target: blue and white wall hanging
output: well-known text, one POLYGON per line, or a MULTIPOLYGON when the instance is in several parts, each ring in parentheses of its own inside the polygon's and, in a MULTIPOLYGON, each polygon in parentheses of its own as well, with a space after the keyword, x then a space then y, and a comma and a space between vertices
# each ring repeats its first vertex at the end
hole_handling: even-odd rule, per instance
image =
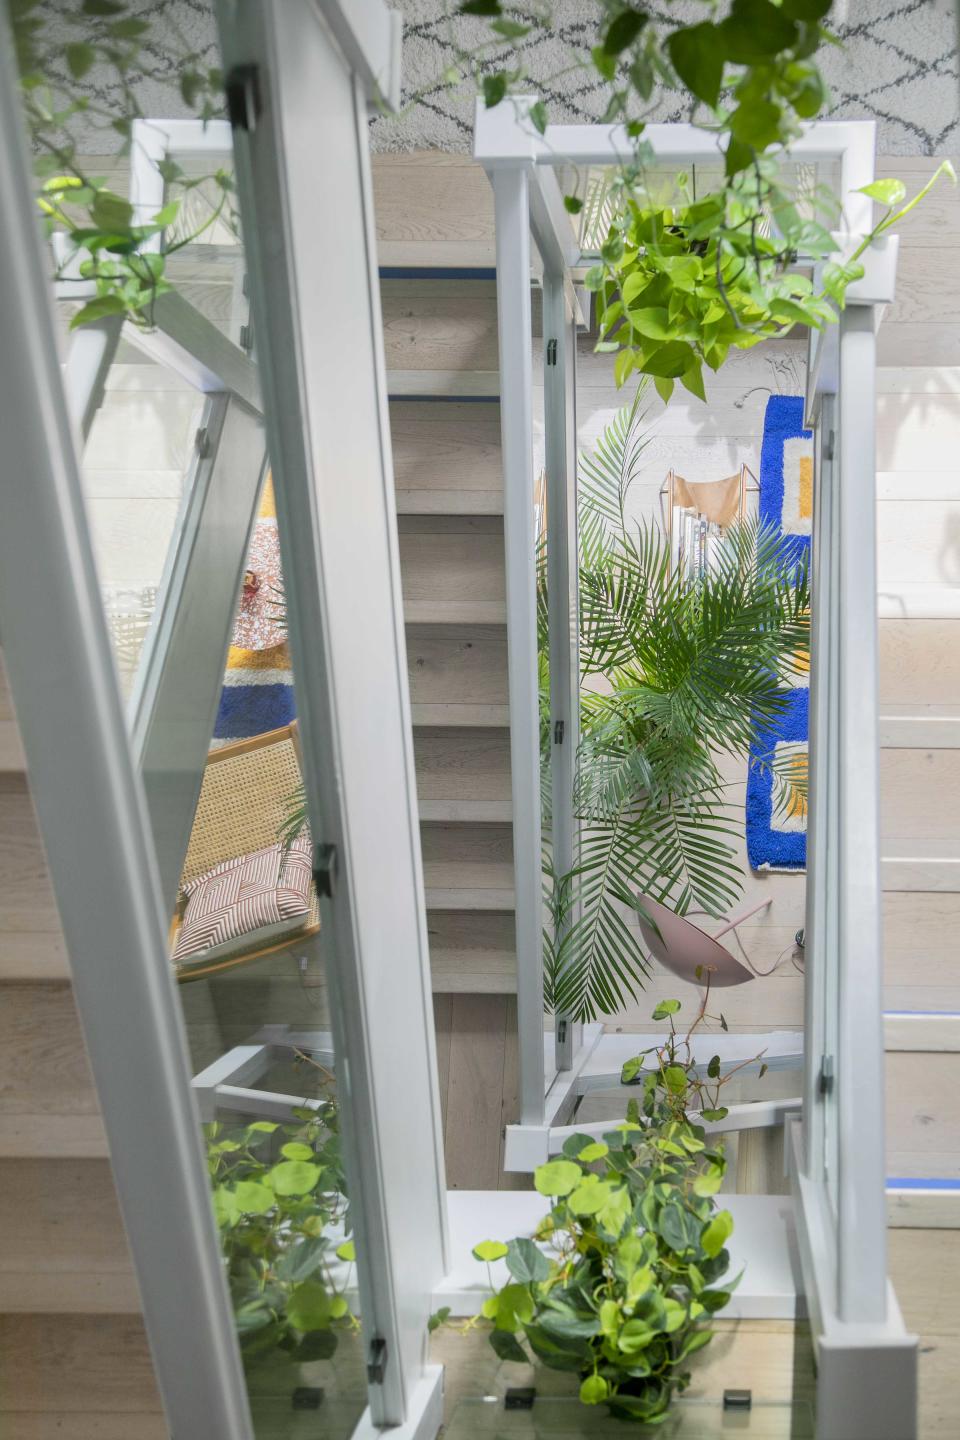
MULTIPOLYGON (((779 773, 805 780, 808 761, 809 723, 809 651, 799 658, 789 704, 771 725, 757 726, 750 752, 746 797, 746 835, 749 864, 756 871, 802 871, 806 864, 807 808, 805 794, 776 782, 766 762, 775 755, 779 773)), ((803 429, 803 397, 772 395, 767 402, 761 451, 759 512, 761 520, 783 532, 785 558, 799 561, 810 555, 813 503, 813 432, 803 429)))

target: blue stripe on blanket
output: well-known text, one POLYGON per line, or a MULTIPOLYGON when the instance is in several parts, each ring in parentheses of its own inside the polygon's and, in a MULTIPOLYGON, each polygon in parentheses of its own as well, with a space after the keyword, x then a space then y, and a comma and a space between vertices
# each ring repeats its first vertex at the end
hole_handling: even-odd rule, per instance
POLYGON ((808 688, 799 688, 790 695, 787 707, 770 728, 758 728, 750 750, 750 770, 748 776, 746 800, 746 833, 749 865, 754 869, 803 870, 806 864, 806 831, 788 831, 774 828, 775 799, 773 776, 768 766, 761 767, 755 762, 761 758, 768 760, 778 742, 806 742, 808 738, 808 688))
POLYGON ((213 738, 220 740, 234 740, 252 737, 291 723, 296 716, 293 685, 284 684, 251 685, 227 685, 223 687, 213 738))

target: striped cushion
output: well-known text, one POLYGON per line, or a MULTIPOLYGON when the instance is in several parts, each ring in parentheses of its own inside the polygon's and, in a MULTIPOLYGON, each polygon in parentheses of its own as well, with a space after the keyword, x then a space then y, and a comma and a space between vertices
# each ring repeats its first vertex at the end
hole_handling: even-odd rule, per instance
POLYGON ((278 842, 256 852, 225 861, 196 878, 185 889, 186 903, 172 958, 176 962, 214 959, 237 951, 239 941, 245 942, 243 948, 251 948, 300 929, 310 909, 312 872, 310 837, 303 833, 286 849, 278 842))

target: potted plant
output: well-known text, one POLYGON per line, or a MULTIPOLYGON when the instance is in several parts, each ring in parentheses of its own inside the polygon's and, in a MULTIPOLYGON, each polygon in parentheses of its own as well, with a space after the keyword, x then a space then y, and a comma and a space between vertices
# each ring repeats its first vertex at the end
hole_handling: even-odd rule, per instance
MULTIPOLYGON (((578 835, 574 869, 565 875, 546 873, 553 924, 545 934, 545 992, 550 1009, 587 1021, 622 1008, 639 990, 649 967, 636 930, 625 918, 643 891, 683 914, 692 906, 720 915, 737 899, 744 877, 736 855, 744 819, 731 807, 723 767, 729 757, 747 757, 754 724, 769 724, 789 701, 789 682, 808 637, 809 579, 806 568, 784 553, 778 533, 749 522, 728 529, 719 564, 691 589, 672 567, 669 543, 657 528, 630 520, 630 489, 641 469, 646 436, 643 380, 632 405, 620 411, 589 455, 581 456, 578 494, 581 681, 580 743, 574 801, 578 835)), ((798 784, 797 772, 771 757, 764 759, 785 792, 798 784)))
MULTIPOLYGON (((652 1018, 671 1022, 663 1044, 627 1063, 622 1080, 642 1086, 642 1096, 628 1104, 626 1121, 611 1126, 601 1139, 577 1133, 565 1142, 562 1155, 537 1168, 535 1188, 553 1203, 532 1237, 480 1242, 472 1253, 487 1266, 504 1259, 511 1278, 484 1302, 481 1316, 491 1323, 489 1341, 500 1359, 530 1364, 529 1360, 580 1376, 579 1399, 586 1405, 604 1404, 617 1417, 648 1424, 664 1420, 673 1399, 690 1383, 689 1360, 711 1340, 710 1318, 727 1304, 737 1282, 725 1282, 731 1259, 725 1245, 733 1230, 733 1217, 714 1200, 727 1168, 721 1144, 711 1145, 702 1122, 723 1120, 728 1111, 719 1103, 720 1091, 735 1070, 721 1075, 719 1057, 711 1058, 704 1074, 693 1059, 692 1035, 709 1018, 705 1001, 684 1033, 674 1027, 680 1002, 668 999, 657 1006, 652 1018)), ((439 1312, 432 1324, 445 1323, 448 1312, 439 1312)), ((474 1318, 459 1328, 469 1330, 479 1322, 474 1318)))
POLYGON ((331 1358, 337 1348, 339 1334, 355 1325, 345 1296, 355 1249, 349 1237, 348 1210, 335 1103, 332 1099, 294 1110, 289 1124, 262 1120, 234 1127, 218 1121, 205 1127, 208 1164, 223 1256, 245 1368, 250 1372, 278 1354, 294 1365, 331 1358))

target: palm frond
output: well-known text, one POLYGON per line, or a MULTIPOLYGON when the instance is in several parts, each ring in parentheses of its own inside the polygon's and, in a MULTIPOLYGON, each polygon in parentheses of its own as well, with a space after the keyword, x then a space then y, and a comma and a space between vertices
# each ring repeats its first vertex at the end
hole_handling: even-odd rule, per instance
MULTIPOLYGON (((719 916, 738 899, 744 878, 737 858, 744 825, 729 805, 717 757, 748 754, 755 730, 780 717, 790 700, 789 680, 808 665, 810 577, 778 533, 754 520, 728 529, 717 564, 696 587, 683 587, 672 569, 669 544, 656 525, 628 523, 628 497, 646 440, 639 427, 641 393, 632 406, 620 412, 580 467, 580 629, 583 676, 590 688, 582 690, 575 812, 580 828, 576 867, 566 876, 551 875, 547 890, 553 922, 545 939, 545 990, 548 1006, 580 1020, 613 1013, 635 998, 650 968, 634 920, 641 894, 649 894, 681 913, 695 906, 719 916)), ((769 767, 788 804, 796 808, 804 791, 798 765, 777 754, 752 760, 769 767)))
POLYGON ((594 1020, 597 1015, 615 1013, 628 999, 635 999, 650 968, 636 929, 628 923, 627 912, 635 906, 635 878, 643 863, 643 839, 634 826, 621 818, 598 827, 584 826, 580 832, 576 867, 560 886, 566 909, 555 917, 555 935, 559 938, 545 960, 545 1002, 553 1009, 581 1020, 594 1020))
POLYGON ((577 506, 581 563, 588 568, 600 568, 611 552, 628 542, 626 503, 630 488, 640 471, 643 451, 648 443, 648 431, 644 428, 648 407, 648 381, 644 375, 639 384, 632 404, 621 409, 600 436, 591 454, 580 454, 577 506))

